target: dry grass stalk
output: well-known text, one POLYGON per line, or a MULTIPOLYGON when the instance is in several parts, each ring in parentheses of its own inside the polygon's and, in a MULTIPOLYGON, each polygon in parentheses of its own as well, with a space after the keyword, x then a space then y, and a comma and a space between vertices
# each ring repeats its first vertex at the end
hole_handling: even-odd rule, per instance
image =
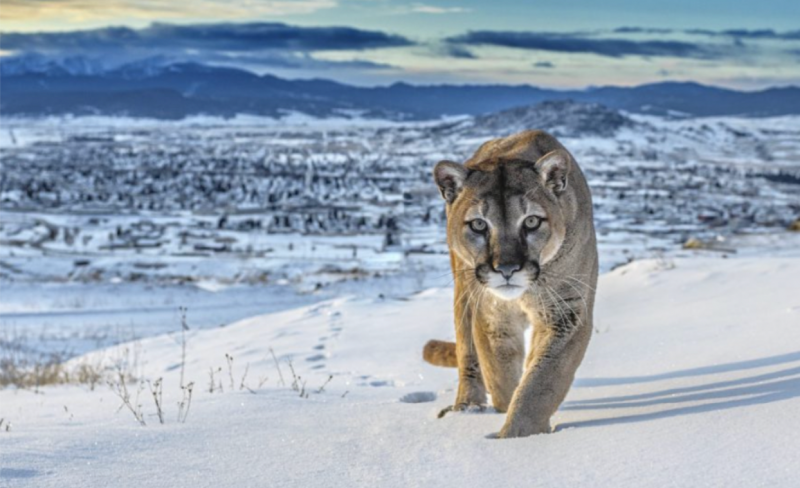
POLYGON ((323 392, 326 385, 327 386, 333 378, 333 375, 329 375, 328 379, 327 379, 317 391, 318 394, 323 392))
POLYGON ((278 372, 281 386, 285 386, 285 383, 280 367, 277 357, 276 357, 272 348, 269 349, 275 364, 275 366, 278 372))
POLYGON ((125 407, 133 414, 137 422, 142 426, 146 426, 141 404, 139 404, 139 395, 141 391, 141 384, 137 389, 136 397, 133 401, 127 387, 125 375, 122 371, 118 371, 118 380, 114 382, 109 382, 108 384, 111 389, 122 401, 118 411, 125 407))
POLYGON ((180 386, 183 387, 184 385, 185 370, 186 356, 186 331, 189 329, 186 316, 187 308, 185 307, 178 307, 181 314, 181 359, 180 382, 180 386))
POLYGON ((149 385, 150 389, 152 395, 156 406, 157 414, 160 424, 164 425, 163 404, 163 387, 162 378, 158 378, 155 382, 149 385))
POLYGON ((233 356, 226 353, 225 356, 228 367, 228 370, 230 382, 230 389, 233 390, 235 389, 235 385, 232 368, 233 363, 234 359, 233 356))
POLYGON ((193 388, 194 384, 195 383, 191 382, 187 385, 181 387, 183 394, 183 398, 178 404, 178 423, 185 423, 188 416, 189 411, 191 403, 193 388))

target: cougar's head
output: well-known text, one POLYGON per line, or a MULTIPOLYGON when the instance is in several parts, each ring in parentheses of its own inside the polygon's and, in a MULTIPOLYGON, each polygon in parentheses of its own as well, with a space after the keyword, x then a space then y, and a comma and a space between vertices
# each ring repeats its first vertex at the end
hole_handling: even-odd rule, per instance
POLYGON ((567 224, 564 220, 564 207, 570 168, 574 163, 566 151, 559 149, 545 155, 535 162, 519 160, 484 161, 469 168, 450 161, 442 161, 434 168, 434 178, 447 204, 447 232, 450 249, 456 254, 464 269, 453 270, 462 276, 474 278, 500 299, 511 300, 518 298, 538 279, 542 268, 556 256, 564 240, 567 224))

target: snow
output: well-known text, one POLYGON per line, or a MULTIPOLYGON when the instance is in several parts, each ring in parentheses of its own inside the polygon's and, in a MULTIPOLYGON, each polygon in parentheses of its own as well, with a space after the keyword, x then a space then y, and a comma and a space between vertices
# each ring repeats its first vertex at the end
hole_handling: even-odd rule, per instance
POLYGON ((322 120, 288 112, 283 119, 197 117, 178 122, 93 117, 3 120, 0 148, 6 179, 0 195, 0 348, 10 341, 37 354, 55 352, 70 359, 66 369, 117 367, 141 380, 127 386, 142 407, 146 426, 141 426, 106 384, 0 390, 0 486, 433 486, 447 484, 498 486, 796 486, 800 384, 800 233, 784 230, 797 217, 800 117, 668 119, 634 114, 612 137, 566 130, 560 140, 577 156, 592 188, 601 264, 593 343, 550 435, 506 441, 491 439, 505 418, 496 412, 435 415, 455 398, 456 371, 429 366, 421 360, 422 345, 431 338, 453 340, 452 295, 441 201, 430 180, 430 167, 439 159, 463 160, 490 135, 473 132, 469 118, 422 122, 375 122, 352 112, 322 120), (185 377, 195 385, 186 423, 177 422, 182 365, 179 306, 187 308, 185 377), (148 386, 163 378, 165 424, 160 425, 148 386), (704 250, 682 249, 688 237, 704 244, 704 250), (290 362, 302 391, 293 391, 290 362))
POLYGON ((452 339, 452 288, 434 288, 400 299, 384 299, 364 293, 248 318, 225 327, 190 331, 187 337, 186 379, 196 384, 187 422, 176 423, 181 350, 179 333, 151 337, 72 359, 73 364, 136 358, 135 368, 142 379, 164 378, 165 425, 159 424, 147 389, 140 398, 147 426, 140 426, 107 387, 50 387, 40 393, 9 389, 0 391, 0 416, 13 424, 9 431, 0 430, 0 482, 16 486, 444 486, 795 486, 799 475, 800 393, 800 256, 787 254, 783 257, 687 258, 637 261, 603 275, 598 286, 595 336, 568 399, 554 418, 555 434, 502 441, 490 438, 502 425, 504 416, 495 412, 454 414, 438 420, 435 414, 455 397, 456 371, 428 366, 421 361, 421 347, 429 338, 452 339), (289 360, 309 391, 306 399, 290 388, 289 360), (225 391, 208 392, 208 368, 223 368, 215 374, 225 391), (286 384, 282 386, 269 349, 278 357, 286 384), (233 390, 224 354, 233 355, 233 390), (245 384, 256 392, 238 388, 247 367, 245 384))
MULTIPOLYGON (((289 117, 279 123, 253 118, 187 120, 178 122, 77 117, 36 120, 3 119, 0 146, 5 178, 0 193, 0 283, 75 281, 86 283, 143 282, 160 285, 201 282, 212 287, 240 284, 288 283, 305 293, 354 276, 397 274, 406 268, 430 268, 432 253, 445 266, 432 272, 446 272, 443 206, 429 172, 438 159, 464 160, 484 141, 501 133, 474 133, 468 120, 368 123, 358 119, 300 119, 289 117)), ((602 271, 632 260, 679 253, 688 239, 712 242, 749 233, 784 233, 800 209, 800 116, 753 119, 726 117, 671 120, 655 116, 624 116, 631 121, 608 137, 574 130, 560 138, 581 164, 593 192, 602 271)))

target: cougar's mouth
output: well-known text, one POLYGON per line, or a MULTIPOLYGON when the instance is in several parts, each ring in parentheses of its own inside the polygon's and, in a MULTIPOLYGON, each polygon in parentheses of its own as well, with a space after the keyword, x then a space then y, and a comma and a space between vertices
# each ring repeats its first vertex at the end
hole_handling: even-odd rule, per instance
POLYGON ((517 285, 509 284, 502 284, 504 285, 490 287, 489 291, 496 296, 504 300, 512 300, 520 297, 525 291, 525 287, 517 285))

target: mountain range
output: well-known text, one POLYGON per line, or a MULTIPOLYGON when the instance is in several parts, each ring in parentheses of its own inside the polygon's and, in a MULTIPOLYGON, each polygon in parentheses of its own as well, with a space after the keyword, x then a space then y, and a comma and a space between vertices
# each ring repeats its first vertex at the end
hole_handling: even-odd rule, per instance
POLYGON ((358 87, 324 79, 290 80, 266 74, 260 75, 240 69, 191 63, 172 63, 163 59, 151 59, 109 68, 80 57, 57 60, 34 57, 17 57, 0 61, 0 110, 5 115, 38 116, 74 114, 142 117, 177 119, 200 114, 227 117, 243 114, 277 116, 294 111, 322 117, 357 113, 363 116, 396 119, 433 119, 448 115, 480 115, 553 100, 570 100, 597 104, 634 113, 691 117, 706 116, 774 116, 800 113, 800 87, 793 86, 746 92, 686 82, 666 82, 630 87, 595 87, 582 90, 554 90, 525 85, 414 85, 403 83, 373 87, 358 87))

